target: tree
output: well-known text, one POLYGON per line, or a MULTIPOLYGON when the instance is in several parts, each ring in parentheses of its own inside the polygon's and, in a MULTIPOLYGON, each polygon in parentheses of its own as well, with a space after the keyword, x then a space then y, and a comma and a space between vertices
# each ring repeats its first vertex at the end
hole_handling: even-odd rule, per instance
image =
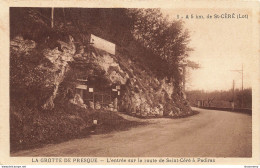
POLYGON ((159 57, 167 62, 162 68, 164 76, 170 78, 174 78, 177 84, 182 80, 178 68, 180 63, 188 57, 191 50, 188 46, 190 36, 188 31, 183 29, 183 21, 171 21, 166 17, 164 17, 159 9, 129 9, 129 12, 132 17, 134 21, 134 24, 132 32, 136 40, 142 43, 145 47, 149 49, 158 57, 159 57))
POLYGON ((166 77, 178 85, 182 82, 182 77, 179 71, 180 64, 187 59, 191 50, 188 46, 189 40, 189 32, 183 28, 183 21, 175 20, 171 21, 161 13, 160 9, 149 8, 147 9, 123 9, 125 8, 108 9, 92 8, 94 9, 62 8, 55 8, 55 22, 54 29, 50 29, 50 18, 51 8, 42 9, 40 8, 28 8, 20 11, 15 9, 15 16, 12 16, 11 24, 13 24, 11 32, 12 37, 18 34, 24 35, 40 44, 46 39, 42 38, 48 35, 52 38, 55 33, 56 40, 65 37, 65 34, 70 34, 80 43, 84 45, 86 44, 86 37, 90 34, 94 34, 100 37, 117 44, 117 48, 121 47, 137 57, 145 57, 138 60, 152 71, 156 73, 157 77, 164 78, 166 77), (26 24, 20 21, 22 17, 25 17, 28 22, 37 22, 37 24, 26 24), (13 27, 21 27, 22 24, 22 28, 16 29, 13 27), (31 27, 26 28, 27 25, 31 25, 31 27))

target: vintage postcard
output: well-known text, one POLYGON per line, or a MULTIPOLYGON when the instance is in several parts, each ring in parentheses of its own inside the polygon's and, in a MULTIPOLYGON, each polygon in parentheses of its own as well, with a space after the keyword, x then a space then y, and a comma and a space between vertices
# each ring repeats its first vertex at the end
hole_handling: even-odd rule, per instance
POLYGON ((260 75, 259 58, 260 34, 259 1, 148 1, 90 1, 76 0, 72 1, 62 0, 39 1, 15 0, 1 0, 0 23, 1 56, 0 67, 1 82, 0 107, 0 165, 7 165, 134 165, 206 165, 225 164, 256 165, 260 164, 260 103, 260 75))

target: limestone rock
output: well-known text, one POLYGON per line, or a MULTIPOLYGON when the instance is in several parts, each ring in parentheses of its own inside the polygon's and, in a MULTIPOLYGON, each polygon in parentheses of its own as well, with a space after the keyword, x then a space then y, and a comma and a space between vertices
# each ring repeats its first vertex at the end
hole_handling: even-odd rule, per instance
POLYGON ((66 71, 67 73, 68 67, 68 62, 72 60, 75 53, 76 52, 73 38, 70 35, 69 38, 70 39, 69 43, 58 41, 61 45, 62 50, 64 51, 60 51, 56 48, 52 50, 51 49, 47 49, 43 50, 43 54, 45 58, 46 58, 51 62, 53 66, 49 67, 50 66, 47 67, 43 65, 39 65, 38 68, 41 69, 45 69, 50 73, 52 74, 51 78, 50 78, 45 82, 46 87, 53 85, 55 86, 52 94, 49 98, 43 105, 43 109, 52 109, 54 106, 53 102, 57 94, 60 83, 63 81, 66 71))
POLYGON ((74 104, 78 106, 86 109, 87 107, 84 103, 84 102, 80 95, 79 94, 75 94, 74 98, 70 100, 70 103, 74 104))
POLYGON ((91 109, 95 109, 94 104, 92 101, 89 101, 89 106, 91 109))
POLYGON ((127 73, 123 71, 117 62, 108 54, 104 54, 96 57, 95 62, 96 63, 104 70, 105 70, 106 74, 111 81, 112 83, 116 83, 125 84, 127 80, 129 77, 127 73), (111 66, 112 68, 114 70, 111 70, 111 66))
POLYGON ((11 52, 17 52, 15 53, 20 54, 24 53, 28 55, 30 51, 32 51, 36 46, 36 42, 35 42, 31 40, 23 40, 25 39, 21 36, 16 36, 15 38, 10 41, 11 52))
POLYGON ((95 109, 99 110, 100 108, 101 110, 101 106, 100 102, 97 101, 95 104, 95 109))

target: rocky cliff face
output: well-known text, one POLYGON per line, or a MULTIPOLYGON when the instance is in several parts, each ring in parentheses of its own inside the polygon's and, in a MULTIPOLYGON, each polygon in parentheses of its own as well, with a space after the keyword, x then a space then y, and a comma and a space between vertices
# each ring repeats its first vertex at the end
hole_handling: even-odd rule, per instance
POLYGON ((142 70, 129 59, 126 57, 114 56, 110 55, 106 54, 98 54, 98 60, 110 60, 110 64, 103 63, 99 61, 99 66, 104 69, 114 69, 111 71, 106 71, 106 74, 112 83, 119 83, 123 86, 121 98, 119 102, 119 110, 121 111, 140 116, 180 116, 185 115, 190 113, 191 111, 190 107, 188 103, 184 98, 184 94, 181 90, 174 88, 173 82, 171 81, 166 82, 166 79, 159 80, 154 76, 148 74, 148 72, 142 70))
POLYGON ((62 51, 58 50, 58 47, 52 49, 48 48, 44 48, 42 51, 38 51, 36 47, 36 42, 31 40, 24 40, 24 38, 20 36, 16 36, 10 43, 11 47, 11 54, 22 57, 28 57, 30 60, 35 59, 35 53, 41 55, 39 59, 41 60, 32 66, 28 65, 22 68, 27 68, 32 70, 26 75, 26 78, 32 78, 32 79, 24 81, 29 87, 39 85, 40 81, 43 88, 42 92, 47 92, 45 93, 37 93, 40 94, 47 94, 47 98, 42 105, 42 108, 46 110, 54 108, 54 100, 58 92, 60 83, 62 82, 65 76, 66 71, 69 69, 68 65, 68 61, 71 61, 76 51, 75 46, 73 42, 73 38, 69 35, 69 42, 57 41, 60 46, 62 51), (41 74, 46 74, 45 80, 35 81, 35 78, 41 78, 41 74), (51 90, 48 93, 47 90, 51 90))
MULTIPOLYGON (((22 149, 39 144, 59 142, 63 140, 89 135, 93 124, 93 117, 102 122, 98 127, 103 130, 123 130, 126 125, 133 126, 133 122, 126 121, 115 113, 107 113, 107 110, 123 112, 132 115, 143 117, 181 117, 191 114, 191 109, 180 86, 172 79, 160 78, 160 74, 165 76, 166 67, 162 72, 161 70, 166 62, 154 57, 150 61, 145 59, 152 58, 145 48, 134 41, 127 43, 118 43, 127 47, 122 46, 117 48, 115 56, 100 50, 86 43, 86 39, 93 30, 87 25, 82 26, 85 30, 80 32, 77 23, 69 21, 67 22, 57 20, 55 25, 52 29, 48 22, 37 11, 30 9, 23 9, 11 8, 11 14, 16 14, 11 17, 10 68, 10 136, 11 150, 22 149), (100 110, 102 106, 99 100, 81 99, 89 93, 76 89, 82 81, 89 81, 88 88, 93 86, 95 91, 108 90, 120 85, 120 96, 115 96, 110 98, 109 103, 100 110)), ((102 37, 106 37, 106 33, 105 28, 97 31, 102 37)), ((114 36, 113 40, 118 41, 118 36, 114 36)), ((45 9, 41 12, 48 12, 49 9, 45 9)))
MULTIPOLYGON (((63 94, 64 90, 59 89, 61 83, 70 81, 63 81, 65 80, 69 80, 66 76, 66 72, 70 71, 75 67, 84 72, 86 77, 97 74, 108 81, 109 85, 118 84, 122 85, 121 95, 118 102, 119 111, 141 116, 180 116, 189 114, 191 111, 189 104, 184 98, 184 93, 179 88, 175 88, 172 81, 164 79, 159 80, 154 76, 143 70, 122 52, 115 55, 110 54, 92 47, 88 47, 87 49, 80 45, 76 46, 72 36, 68 36, 68 41, 57 41, 58 47, 51 49, 47 47, 42 49, 40 53, 36 53, 42 57, 40 62, 33 68, 34 73, 36 72, 48 74, 42 84, 43 89, 41 94, 46 94, 46 99, 42 102, 41 107, 44 109, 53 109, 55 105, 55 99, 58 94, 63 94), (101 72, 103 73, 97 73, 97 71, 101 72)), ((25 40, 20 35, 11 40, 11 53, 18 55, 22 55, 24 53, 29 57, 34 57, 33 53, 37 52, 37 43, 31 40, 25 40)), ((29 85, 35 85, 34 80, 29 85)))

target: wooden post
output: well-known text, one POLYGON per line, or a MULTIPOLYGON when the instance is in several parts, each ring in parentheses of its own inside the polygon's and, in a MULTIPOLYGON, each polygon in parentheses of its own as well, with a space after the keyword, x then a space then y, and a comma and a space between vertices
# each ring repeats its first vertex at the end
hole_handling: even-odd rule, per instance
POLYGON ((244 78, 243 80, 244 77, 243 70, 244 72, 243 67, 243 62, 242 65, 242 69, 240 70, 230 70, 233 71, 241 73, 242 77, 242 88, 241 89, 242 93, 241 98, 241 107, 242 109, 244 105, 242 104, 244 104, 243 100, 244 102, 243 98, 244 100, 243 95, 243 82, 244 78))
POLYGON ((80 94, 79 92, 81 98, 82 98, 83 101, 83 89, 78 89, 80 90, 80 94))
POLYGON ((55 27, 54 26, 54 8, 52 6, 51 15, 51 28, 55 27))
POLYGON ((63 11, 64 22, 64 26, 66 23, 65 10, 64 8, 63 8, 62 7, 63 11))
POLYGON ((95 110, 95 106, 94 97, 94 91, 92 92, 93 96, 93 102, 94 108, 95 110))
POLYGON ((234 94, 235 85, 235 81, 233 79, 233 91, 232 89, 233 95, 233 103, 235 99, 234 94))
POLYGON ((233 85, 232 92, 233 96, 232 94, 233 98, 232 99, 231 106, 232 110, 234 110, 235 106, 235 93, 234 95, 235 89, 235 82, 233 79, 233 85))
POLYGON ((103 94, 101 94, 102 98, 102 101, 101 108, 103 108, 103 102, 104 104, 103 98, 103 94))

